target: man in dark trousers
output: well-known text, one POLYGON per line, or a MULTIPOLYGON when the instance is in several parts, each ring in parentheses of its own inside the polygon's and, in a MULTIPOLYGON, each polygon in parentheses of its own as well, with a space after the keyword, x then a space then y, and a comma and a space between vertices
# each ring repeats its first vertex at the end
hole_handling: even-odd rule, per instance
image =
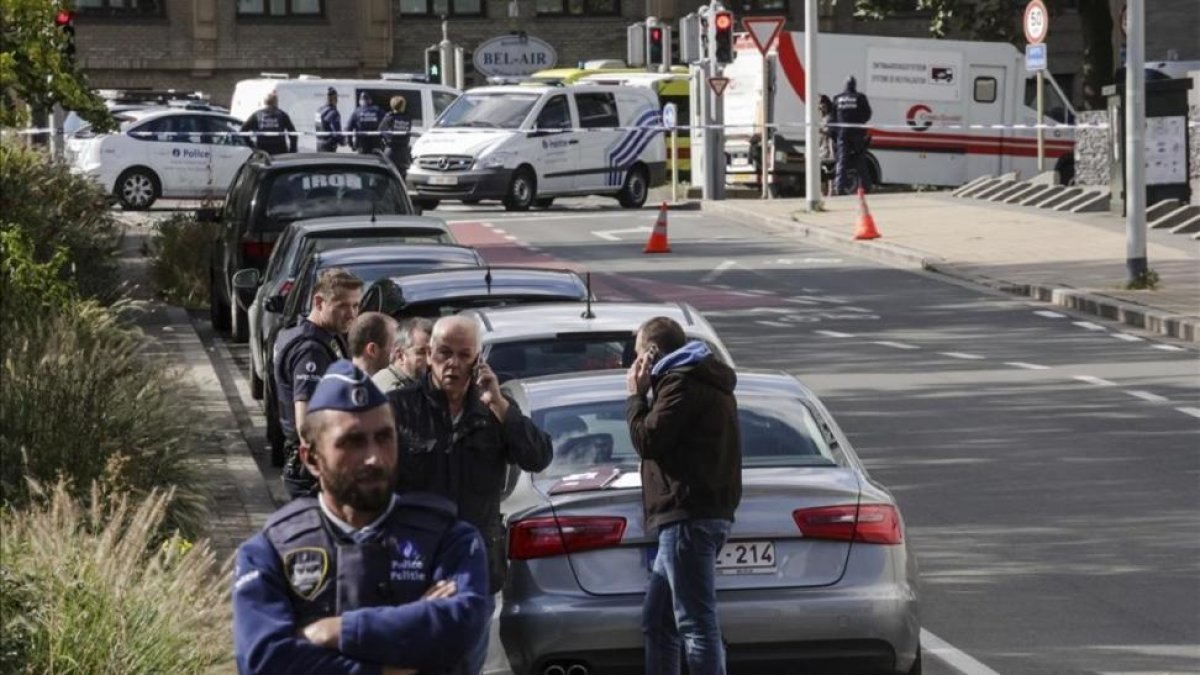
POLYGON ((326 97, 326 104, 316 112, 315 128, 318 133, 317 140, 317 149, 322 152, 336 152, 338 148, 343 142, 340 113, 337 108, 338 96, 336 88, 328 87, 326 97))
MULTIPOLYGON (((480 360, 480 328, 473 318, 452 315, 438 320, 432 329, 429 372, 418 382, 388 394, 396 415, 400 447, 398 491, 430 492, 447 497, 458 506, 459 516, 481 530, 489 554, 490 594, 498 592, 504 585, 507 559, 504 531, 500 513, 500 501, 510 464, 532 472, 544 470, 552 460, 551 439, 520 412, 516 404, 501 393, 498 379, 487 363, 480 360)), ((469 649, 467 659, 471 675, 481 672, 486 656, 488 643, 486 631, 478 642, 469 649)), ((493 597, 488 595, 489 617, 493 597)))
MULTIPOLYGON (((840 126, 835 128, 834 133, 836 140, 836 166, 835 183, 838 194, 853 194, 860 185, 865 189, 869 189, 866 159, 868 132, 866 128, 851 126, 840 126)), ((852 76, 847 78, 844 91, 834 98, 835 122, 844 125, 863 125, 870 121, 872 113, 867 97, 857 91, 856 79, 852 76)))
POLYGON ((351 147, 361 154, 368 154, 373 153, 382 148, 382 141, 378 132, 380 124, 384 116, 383 110, 374 103, 370 94, 365 92, 360 95, 359 106, 352 114, 346 128, 347 132, 351 132, 350 141, 351 147))
POLYGON ((297 141, 296 130, 289 116, 278 107, 278 96, 273 90, 264 97, 264 107, 251 114, 241 127, 241 131, 253 133, 251 140, 254 147, 274 155, 297 151, 297 141))
POLYGON ((410 141, 412 122, 406 111, 407 101, 403 95, 396 95, 390 101, 391 111, 384 117, 379 127, 383 141, 387 148, 387 156, 402 176, 406 178, 407 172, 411 162, 410 141))
POLYGON ((285 463, 281 478, 291 498, 314 495, 318 484, 299 457, 300 437, 298 431, 298 421, 305 419, 309 401, 328 366, 336 360, 350 358, 349 350, 344 336, 356 319, 362 292, 362 281, 343 268, 332 268, 322 272, 315 285, 310 313, 299 324, 280 333, 276 340, 273 361, 279 421, 285 438, 285 463))
POLYGON ((397 497, 393 492, 397 451, 394 419, 386 398, 362 371, 343 359, 330 365, 313 393, 302 427, 301 459, 321 483, 318 496, 294 500, 271 516, 263 530, 239 546, 232 594, 235 653, 240 674, 308 673, 312 674, 381 673, 464 673, 464 653, 478 638, 486 617, 487 577, 485 552, 477 529, 458 519, 453 505, 442 497, 412 493, 397 497))
POLYGON ((737 375, 700 341, 687 341, 681 325, 664 316, 648 320, 638 331, 635 346, 638 356, 627 374, 628 397, 626 415, 633 445, 641 458, 641 479, 647 532, 657 531, 658 548, 643 606, 642 628, 645 640, 645 674, 649 675, 679 675, 681 645, 690 675, 724 675, 725 653, 718 616, 716 593, 716 559, 729 534, 742 491, 738 412, 733 393, 737 375))

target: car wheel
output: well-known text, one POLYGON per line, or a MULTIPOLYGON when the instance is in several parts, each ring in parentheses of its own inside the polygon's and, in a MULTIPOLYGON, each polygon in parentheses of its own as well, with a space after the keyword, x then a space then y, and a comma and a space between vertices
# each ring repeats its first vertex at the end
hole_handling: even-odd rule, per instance
POLYGON ((210 271, 210 300, 209 304, 210 312, 210 319, 214 330, 220 332, 225 331, 229 329, 229 324, 230 314, 228 306, 220 300, 220 294, 216 284, 214 275, 210 271))
POLYGON ((250 369, 250 387, 252 398, 256 400, 262 400, 264 395, 264 382, 262 378, 259 374, 257 368, 254 364, 252 358, 250 369))
POLYGON ((134 168, 126 171, 119 177, 116 183, 116 195, 125 210, 135 211, 148 209, 161 195, 161 184, 158 178, 152 171, 142 168, 134 168))
POLYGON ((423 211, 435 210, 441 202, 435 199, 415 199, 414 204, 423 211))
POLYGON ((618 201, 623 208, 639 208, 643 206, 648 196, 648 180, 645 167, 637 166, 630 170, 618 196, 618 201))
POLYGON ((528 169, 520 169, 513 177, 504 200, 505 209, 509 211, 527 211, 536 199, 536 179, 528 169))
POLYGON ((538 198, 533 202, 533 206, 540 209, 546 209, 550 208, 553 204, 555 198, 549 197, 547 198, 538 198))
POLYGON ((249 323, 248 316, 245 310, 241 309, 236 302, 230 302, 230 338, 232 342, 241 344, 248 342, 249 334, 249 323))

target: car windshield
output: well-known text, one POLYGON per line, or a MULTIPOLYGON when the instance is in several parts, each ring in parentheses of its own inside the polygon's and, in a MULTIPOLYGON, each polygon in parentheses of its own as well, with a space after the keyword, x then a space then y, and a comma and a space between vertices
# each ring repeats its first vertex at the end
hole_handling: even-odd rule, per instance
MULTIPOLYGON (((486 359, 502 383, 512 379, 520 379, 576 372, 626 368, 632 364, 635 357, 634 335, 632 331, 627 334, 604 333, 598 334, 561 335, 551 338, 497 342, 487 347, 486 359)), ((721 354, 713 345, 709 344, 709 350, 716 354, 721 354)))
POLYGON ((294 247, 286 268, 289 276, 294 276, 303 262, 313 251, 320 252, 343 248, 369 246, 377 244, 436 244, 451 243, 445 235, 431 231, 429 234, 407 235, 397 233, 372 235, 359 234, 345 237, 307 237, 298 247, 294 247))
MULTIPOLYGON (((535 411, 533 421, 551 436, 554 453, 553 462, 538 478, 555 478, 602 466, 616 466, 626 471, 638 471, 639 460, 630 437, 625 415, 626 401, 622 399, 548 408, 535 411)), ((834 467, 840 465, 813 413, 807 405, 795 398, 753 395, 737 397, 743 468, 770 467, 834 467)))
POLYGON ((514 129, 519 128, 540 96, 536 94, 491 93, 468 93, 459 97, 439 118, 436 123, 436 127, 469 127, 514 129))
POLYGON ((347 167, 303 168, 279 173, 271 177, 265 189, 265 218, 268 231, 280 231, 290 222, 300 219, 348 215, 388 214, 411 215, 400 180, 389 172, 347 167))

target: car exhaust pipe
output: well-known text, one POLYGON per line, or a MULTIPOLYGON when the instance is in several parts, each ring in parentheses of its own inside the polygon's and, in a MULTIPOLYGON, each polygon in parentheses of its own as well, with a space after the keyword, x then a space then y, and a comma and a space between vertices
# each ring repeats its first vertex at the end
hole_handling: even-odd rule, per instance
POLYGON ((556 664, 551 664, 553 665, 546 666, 543 671, 543 675, 566 675, 566 671, 563 666, 556 664))
POLYGON ((566 675, 589 675, 589 669, 585 665, 579 664, 572 664, 566 671, 566 675))

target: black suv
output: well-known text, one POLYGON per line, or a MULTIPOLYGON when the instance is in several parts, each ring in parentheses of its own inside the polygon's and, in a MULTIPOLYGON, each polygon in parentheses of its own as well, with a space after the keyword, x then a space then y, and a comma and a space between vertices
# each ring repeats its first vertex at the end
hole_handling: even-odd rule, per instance
POLYGON ((218 222, 222 224, 210 264, 210 310, 214 329, 229 331, 234 342, 246 342, 249 334, 246 308, 233 291, 232 277, 238 270, 249 268, 264 271, 276 239, 288 224, 296 220, 332 216, 379 214, 414 215, 415 211, 399 174, 387 159, 380 155, 360 155, 344 153, 305 153, 274 156, 256 152, 239 170, 232 182, 221 210, 201 209, 198 218, 203 222, 218 222))

